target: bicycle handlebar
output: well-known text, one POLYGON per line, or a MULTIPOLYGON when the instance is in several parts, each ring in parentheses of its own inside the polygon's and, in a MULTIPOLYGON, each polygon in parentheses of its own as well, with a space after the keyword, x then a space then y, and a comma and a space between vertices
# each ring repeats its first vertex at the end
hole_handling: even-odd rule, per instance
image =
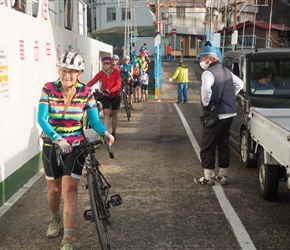
MULTIPOLYGON (((110 158, 114 159, 114 155, 113 153, 107 137, 106 136, 102 136, 102 139, 91 142, 85 140, 77 141, 72 144, 72 148, 73 148, 75 153, 86 151, 88 153, 89 150, 94 150, 94 146, 102 143, 105 142, 110 158)), ((61 152, 60 147, 56 144, 55 143, 56 153, 57 165, 65 167, 65 165, 61 156, 61 152)))
POLYGON ((94 142, 90 142, 85 140, 75 142, 72 144, 72 148, 76 148, 74 149, 78 152, 85 150, 88 151, 89 149, 93 150, 95 145, 102 144, 104 142, 106 144, 107 150, 109 154, 110 158, 114 159, 114 155, 113 153, 110 144, 109 146, 109 142, 106 136, 103 136, 103 139, 92 141, 94 142))
POLYGON ((132 79, 123 79, 121 80, 122 86, 129 85, 131 82, 132 84, 132 79))

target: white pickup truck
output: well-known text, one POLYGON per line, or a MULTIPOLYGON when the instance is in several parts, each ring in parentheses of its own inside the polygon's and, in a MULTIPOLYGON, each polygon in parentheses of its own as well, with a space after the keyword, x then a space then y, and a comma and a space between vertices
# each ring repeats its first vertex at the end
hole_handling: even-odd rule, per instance
POLYGON ((288 188, 290 188, 290 144, 290 109, 251 108, 250 113, 249 125, 251 138, 256 142, 255 147, 255 154, 259 150, 258 170, 259 184, 259 190, 262 197, 267 200, 270 200, 275 198, 277 194, 280 179, 287 181, 288 188))
POLYGON ((290 190, 290 93, 290 48, 265 48, 263 49, 242 50, 230 51, 224 54, 223 61, 223 65, 229 69, 243 80, 244 86, 236 98, 237 112, 237 116, 235 116, 231 127, 230 142, 240 154, 242 164, 246 167, 254 167, 258 166, 258 175, 260 193, 263 199, 270 200, 275 199, 278 192, 279 180, 286 181, 290 190), (266 79, 269 83, 269 87, 255 88, 258 81, 261 85, 266 79), (266 72, 267 76, 261 74, 261 72, 266 72))

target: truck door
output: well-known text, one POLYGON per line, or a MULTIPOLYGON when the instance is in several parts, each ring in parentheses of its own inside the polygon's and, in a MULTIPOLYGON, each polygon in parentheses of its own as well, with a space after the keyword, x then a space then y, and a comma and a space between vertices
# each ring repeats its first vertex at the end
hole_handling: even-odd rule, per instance
MULTIPOLYGON (((241 119, 245 116, 244 115, 243 107, 242 96, 238 94, 236 98, 237 110, 237 116, 234 117, 231 129, 230 138, 231 142, 236 149, 239 150, 240 144, 241 119)), ((236 75, 240 78, 243 79, 242 70, 240 59, 239 57, 235 58, 236 57, 225 57, 223 61, 223 65, 229 69, 230 69, 232 73, 236 75)))

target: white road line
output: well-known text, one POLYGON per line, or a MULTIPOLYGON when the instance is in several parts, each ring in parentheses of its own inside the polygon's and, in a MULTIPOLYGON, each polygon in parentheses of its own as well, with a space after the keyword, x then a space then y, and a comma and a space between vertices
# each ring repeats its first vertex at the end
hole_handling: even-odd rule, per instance
MULTIPOLYGON (((217 184, 213 187, 213 188, 222 209, 231 226, 239 244, 240 244, 241 249, 248 250, 256 250, 255 246, 250 238, 250 237, 241 221, 226 196, 221 185, 217 184)), ((174 103, 174 105, 179 115, 187 134, 198 157, 201 162, 200 155, 200 148, 187 122, 183 114, 180 109, 176 103, 174 103)))
POLYGON ((33 184, 42 176, 43 176, 44 173, 43 168, 42 170, 33 176, 27 183, 23 185, 23 187, 18 190, 9 200, 0 207, 0 217, 4 215, 19 199, 22 195, 24 195, 33 184))

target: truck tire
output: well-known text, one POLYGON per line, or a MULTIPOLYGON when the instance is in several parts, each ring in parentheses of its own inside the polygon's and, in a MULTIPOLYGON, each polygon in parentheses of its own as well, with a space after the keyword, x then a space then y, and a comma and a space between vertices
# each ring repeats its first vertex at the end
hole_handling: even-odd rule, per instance
POLYGON ((277 165, 273 165, 265 164, 264 161, 264 152, 261 152, 258 163, 258 172, 259 192, 263 199, 268 200, 274 200, 277 196, 279 184, 279 168, 277 165))
POLYGON ((255 167, 257 166, 257 160, 253 159, 250 158, 250 140, 248 132, 245 130, 243 130, 240 137, 240 155, 243 166, 248 167, 246 168, 255 167))

